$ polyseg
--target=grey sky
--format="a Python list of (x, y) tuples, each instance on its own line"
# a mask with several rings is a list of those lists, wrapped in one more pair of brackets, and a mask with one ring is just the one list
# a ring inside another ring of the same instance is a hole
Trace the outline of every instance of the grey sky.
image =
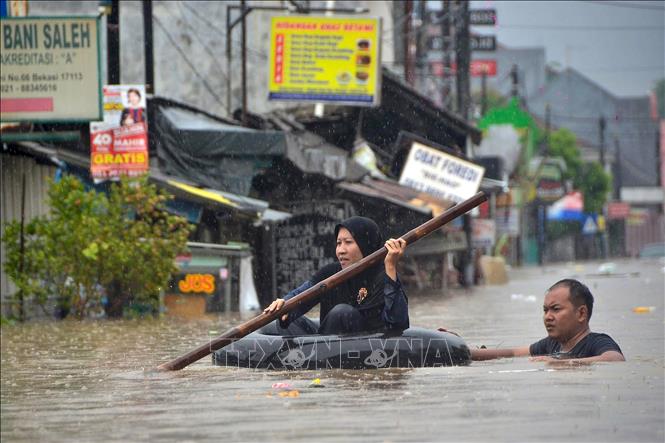
[(499, 43), (511, 47), (545, 46), (547, 63), (557, 64), (562, 68), (569, 65), (618, 96), (646, 95), (658, 79), (665, 77), (665, 1), (500, 1), (482, 0), (471, 2), (471, 9), (493, 8), (497, 10), (498, 27), (473, 26), (471, 31), (480, 34), (496, 34)]

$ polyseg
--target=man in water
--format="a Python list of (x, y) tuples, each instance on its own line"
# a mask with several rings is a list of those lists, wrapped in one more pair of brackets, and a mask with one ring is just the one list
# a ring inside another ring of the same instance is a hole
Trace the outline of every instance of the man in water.
[(574, 279), (563, 279), (556, 283), (546, 291), (543, 307), (543, 320), (549, 336), (528, 346), (506, 349), (475, 349), (471, 351), (473, 360), (484, 360), (508, 357), (531, 356), (532, 361), (553, 361), (566, 359), (576, 362), (615, 361), (626, 361), (617, 343), (607, 334), (590, 332), (589, 322), (593, 308), (593, 296), (585, 285)]

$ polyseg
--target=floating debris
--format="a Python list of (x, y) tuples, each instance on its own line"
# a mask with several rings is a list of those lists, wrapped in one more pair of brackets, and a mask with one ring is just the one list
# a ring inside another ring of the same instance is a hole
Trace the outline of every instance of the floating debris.
[(321, 385), (321, 381), (319, 378), (315, 378), (310, 384), (309, 387), (312, 388), (321, 388), (325, 387), (322, 383)]
[(645, 313), (649, 313), (653, 312), (656, 308), (653, 306), (637, 306), (639, 307), (635, 307), (631, 310), (635, 313), (641, 314)]
[(529, 302), (536, 302), (537, 300), (536, 296), (534, 295), (529, 295), (525, 296), (522, 294), (511, 294), (511, 300), (517, 300)]
[(612, 274), (616, 272), (616, 264), (612, 262), (605, 262), (607, 263), (602, 263), (598, 268), (598, 272), (602, 274)]

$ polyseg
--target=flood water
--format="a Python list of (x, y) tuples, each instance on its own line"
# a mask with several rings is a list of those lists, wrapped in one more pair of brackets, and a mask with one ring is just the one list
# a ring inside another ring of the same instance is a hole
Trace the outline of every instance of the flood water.
[[(155, 373), (149, 370), (206, 342), (211, 336), (240, 321), (237, 315), (198, 321), (159, 320), (39, 323), (3, 327), (1, 349), (1, 436), (2, 442), (29, 441), (276, 441), (664, 441), (664, 263), (659, 261), (617, 261), (614, 276), (598, 276), (598, 262), (512, 270), (509, 285), (480, 287), (446, 296), (410, 298), (411, 325), (435, 328), (442, 325), (461, 334), (470, 346), (504, 347), (526, 345), (546, 336), (541, 320), (543, 290), (560, 278), (576, 276), (589, 285), (596, 299), (591, 325), (593, 331), (608, 333), (619, 343), (628, 361), (577, 367), (557, 367), (520, 358), (474, 363), (467, 367), (368, 370), (270, 371), (213, 367), (209, 357), (177, 373)], [(271, 385), (278, 382), (289, 382), (298, 397), (281, 396)], [(632, 311), (636, 306), (654, 306), (654, 311), (639, 314)], [(320, 378), (323, 388), (308, 387), (314, 378)]]

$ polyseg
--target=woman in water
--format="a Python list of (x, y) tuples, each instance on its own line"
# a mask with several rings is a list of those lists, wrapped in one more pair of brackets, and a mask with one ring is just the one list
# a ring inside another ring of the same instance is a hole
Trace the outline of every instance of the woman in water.
[[(282, 299), (275, 300), (263, 312), (270, 313), (280, 309), (287, 300), (310, 288), (341, 270), (350, 266), (385, 245), (388, 251), (383, 263), (378, 263), (321, 295), (318, 299), (306, 304), (302, 304), (280, 318), (277, 322), (278, 335), (336, 334), (393, 330), (400, 331), (409, 328), (408, 299), (397, 276), (396, 266), (404, 251), (406, 244), (403, 239), (389, 239), (384, 244), (377, 224), (369, 218), (355, 216), (343, 221), (335, 227), (337, 262), (324, 266), (307, 281), (297, 288), (291, 291)], [(320, 302), (320, 326), (303, 315)]]

